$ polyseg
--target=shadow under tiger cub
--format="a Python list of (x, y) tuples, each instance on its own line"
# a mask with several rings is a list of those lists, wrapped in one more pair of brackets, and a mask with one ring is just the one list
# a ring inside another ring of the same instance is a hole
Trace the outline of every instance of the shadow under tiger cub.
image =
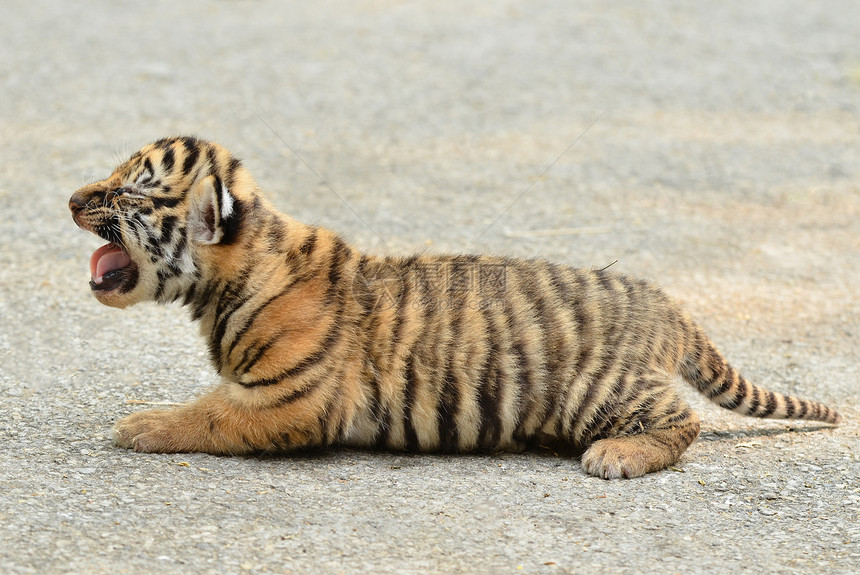
[(622, 275), (566, 267), (542, 261), (476, 256), (379, 257), (360, 253), (329, 230), (302, 224), (278, 212), (264, 199), (242, 163), (219, 145), (189, 137), (162, 139), (138, 151), (107, 178), (76, 190), (69, 203), (76, 224), (109, 242), (90, 257), (91, 291), (102, 304), (122, 308), (142, 301), (181, 302), (199, 324), (222, 383), (205, 396), (177, 409), (137, 412), (117, 422), (115, 429), (116, 444), (144, 452), (200, 452), (235, 454), (335, 445), (446, 452), (518, 450), (539, 442), (562, 444), (581, 453), (584, 471), (603, 478), (634, 477), (674, 464), (699, 433), (699, 419), (677, 393), (673, 379), (680, 376), (716, 404), (744, 415), (840, 422), (840, 416), (825, 405), (772, 392), (751, 384), (733, 369), (698, 326), (655, 286)]

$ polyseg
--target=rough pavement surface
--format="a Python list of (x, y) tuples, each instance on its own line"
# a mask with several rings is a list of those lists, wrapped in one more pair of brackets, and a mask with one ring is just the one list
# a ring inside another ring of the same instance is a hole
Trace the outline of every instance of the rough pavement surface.
[[(860, 349), (860, 19), (851, 0), (684, 3), (660, 0), (499, 2), (464, 8), (460, 2), (319, 1), (294, 5), (272, 1), (73, 3), (5, 1), (0, 27), (0, 442), (0, 573), (587, 573), (850, 573), (860, 569)], [(295, 457), (229, 458), (200, 455), (140, 455), (112, 446), (110, 428), (120, 416), (156, 404), (186, 402), (215, 381), (203, 347), (183, 308), (142, 305), (124, 312), (100, 306), (88, 292), (88, 256), (101, 242), (73, 225), (66, 205), (71, 192), (147, 142), (171, 134), (195, 134), (220, 142), (242, 158), (276, 205), (302, 220), (333, 227), (363, 249), (383, 253), (466, 251), (543, 257), (583, 267), (606, 267), (652, 279), (685, 304), (745, 375), (770, 388), (828, 402), (846, 416), (842, 427), (743, 418), (695, 400), (704, 431), (676, 468), (631, 481), (605, 481), (584, 475), (577, 461), (545, 453), (458, 457), (336, 450)]]

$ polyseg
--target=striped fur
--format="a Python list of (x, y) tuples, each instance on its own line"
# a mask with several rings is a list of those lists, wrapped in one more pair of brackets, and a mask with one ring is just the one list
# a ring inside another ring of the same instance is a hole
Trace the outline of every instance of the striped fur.
[[(655, 286), (622, 275), (571, 268), (540, 261), (478, 256), (377, 257), (360, 253), (331, 231), (301, 224), (270, 207), (241, 163), (220, 146), (193, 138), (169, 138), (144, 147), (106, 179), (77, 190), (69, 202), (76, 223), (114, 244), (106, 250), (127, 264), (92, 281), (93, 293), (105, 304), (122, 308), (140, 301), (181, 302), (199, 323), (222, 384), (196, 401), (178, 409), (139, 412), (119, 421), (115, 430), (118, 445), (146, 452), (200, 451), (224, 454), (290, 450), (334, 444), (402, 450), (451, 452), (517, 450), (536, 444), (554, 444), (581, 453), (584, 470), (600, 477), (633, 477), (672, 465), (699, 433), (699, 420), (676, 392), (674, 380), (678, 375), (718, 405), (745, 415), (839, 422), (841, 416), (824, 405), (771, 392), (749, 383), (728, 364), (701, 329)], [(92, 269), (112, 268), (99, 259), (97, 251)]]

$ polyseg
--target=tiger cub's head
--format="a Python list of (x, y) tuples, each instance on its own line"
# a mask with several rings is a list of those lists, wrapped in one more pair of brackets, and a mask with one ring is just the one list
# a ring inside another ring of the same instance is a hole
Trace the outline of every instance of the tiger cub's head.
[(91, 290), (99, 301), (109, 306), (123, 308), (142, 301), (168, 302), (191, 297), (195, 285), (219, 265), (227, 265), (236, 255), (232, 253), (245, 232), (248, 213), (259, 206), (256, 184), (239, 161), (218, 145), (191, 137), (164, 138), (136, 152), (107, 178), (82, 187), (71, 196), (69, 206), (76, 224), (109, 242), (95, 251), (90, 258)]

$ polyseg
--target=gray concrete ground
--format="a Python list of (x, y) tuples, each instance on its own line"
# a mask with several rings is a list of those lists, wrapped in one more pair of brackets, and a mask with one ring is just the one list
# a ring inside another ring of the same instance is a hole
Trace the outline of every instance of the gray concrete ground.
[[(7, 573), (519, 573), (848, 573), (860, 570), (860, 446), (858, 366), (860, 327), (860, 19), (851, 0), (684, 3), (660, 0), (462, 3), (383, 1), (288, 3), (269, 1), (76, 3), (9, 0), (0, 19), (0, 426), (0, 572)], [(338, 451), (283, 458), (138, 455), (112, 446), (109, 428), (118, 417), (160, 402), (185, 402), (215, 380), (185, 310), (142, 305), (124, 312), (102, 307), (89, 295), (87, 261), (100, 240), (75, 228), (65, 205), (73, 189), (108, 173), (118, 159), (157, 137), (182, 133), (215, 139), (243, 158), (277, 206), (303, 220), (337, 228), (359, 247), (375, 252), (480, 251), (547, 258), (584, 267), (605, 267), (653, 279), (686, 304), (738, 367), (766, 387), (826, 401), (841, 410), (847, 420), (839, 429), (795, 422), (762, 422), (731, 415), (696, 400), (705, 430), (676, 468), (635, 480), (608, 482), (585, 476), (576, 461), (545, 453), (459, 457)]]

